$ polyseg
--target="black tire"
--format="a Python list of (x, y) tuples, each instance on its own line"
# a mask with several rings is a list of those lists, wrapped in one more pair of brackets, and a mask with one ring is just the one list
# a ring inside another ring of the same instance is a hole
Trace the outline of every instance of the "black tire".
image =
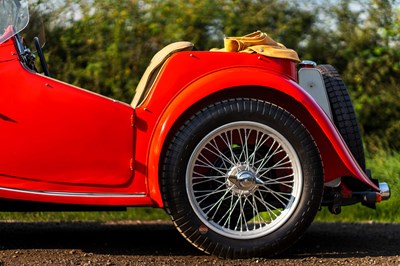
[(321, 73), (323, 77), (329, 100), (334, 122), (355, 159), (363, 170), (364, 172), (366, 166), (365, 161), (365, 157), (361, 134), (355, 111), (349, 94), (344, 83), (336, 69), (330, 65), (320, 65), (316, 67)]
[(181, 234), (196, 247), (208, 253), (225, 258), (243, 258), (255, 256), (269, 257), (280, 253), (296, 242), (313, 220), (320, 205), (323, 191), (323, 172), (321, 160), (317, 147), (309, 132), (295, 117), (283, 109), (267, 102), (251, 99), (232, 99), (210, 105), (198, 112), (185, 122), (172, 139), (165, 153), (161, 174), (161, 188), (166, 210)]

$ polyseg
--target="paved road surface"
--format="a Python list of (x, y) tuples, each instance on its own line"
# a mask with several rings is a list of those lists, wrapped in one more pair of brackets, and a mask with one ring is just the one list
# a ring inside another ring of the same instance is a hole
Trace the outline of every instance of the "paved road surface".
[(400, 224), (336, 224), (314, 223), (300, 241), (286, 253), (277, 258), (270, 259), (256, 258), (245, 260), (224, 260), (202, 254), (185, 241), (169, 222), (135, 222), (113, 223), (76, 222), (72, 223), (34, 223), (0, 222), (0, 266), (5, 265), (172, 265), (176, 266), (189, 265), (328, 265), (395, 265), (400, 266)]

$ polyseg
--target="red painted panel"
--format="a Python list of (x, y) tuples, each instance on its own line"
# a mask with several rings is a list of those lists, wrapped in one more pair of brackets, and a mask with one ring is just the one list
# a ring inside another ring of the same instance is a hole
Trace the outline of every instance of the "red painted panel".
[[(215, 72), (224, 71), (226, 81), (231, 78), (230, 72), (236, 69), (266, 69), (283, 77), (297, 81), (297, 75), (296, 64), (292, 61), (281, 59), (269, 58), (252, 54), (216, 52), (199, 52), (181, 52), (172, 56), (162, 68), (148, 97), (136, 110), (136, 136), (137, 137), (135, 159), (135, 178), (142, 178), (148, 180), (148, 188), (153, 198), (155, 205), (162, 206), (161, 196), (158, 187), (158, 155), (154, 146), (150, 146), (150, 142), (156, 143), (161, 147), (165, 142), (164, 136), (160, 135), (155, 131), (155, 127), (161, 127), (168, 131), (170, 125), (162, 124), (166, 121), (161, 120), (170, 104), (175, 101), (177, 96), (191, 84)], [(205, 85), (209, 88), (196, 88), (200, 91), (192, 91), (188, 95), (181, 107), (176, 110), (170, 110), (170, 112), (176, 113), (177, 117), (184, 112), (187, 107), (201, 99), (206, 95), (222, 89), (220, 82), (217, 86), (211, 86)]]
[(72, 190), (67, 186), (104, 186), (109, 187), (124, 186), (132, 180), (131, 160), (133, 156), (133, 127), (131, 123), (133, 108), (128, 105), (113, 100), (28, 71), (22, 68), (18, 61), (0, 62), (1, 87), (0, 95), (0, 186), (9, 187), (17, 187), (21, 189), (45, 189), (52, 184), (57, 186), (60, 190)]
[[(218, 91), (228, 90), (238, 86), (257, 86), (264, 87), (262, 99), (268, 99), (268, 94), (275, 90), (288, 95), (297, 105), (301, 105), (308, 114), (304, 117), (300, 117), (301, 120), (308, 118), (312, 120), (302, 122), (308, 124), (320, 147), (324, 163), (326, 181), (343, 176), (352, 176), (364, 182), (372, 188), (378, 189), (359, 168), (333, 124), (322, 110), (308, 94), (292, 80), (278, 64), (273, 65), (273, 60), (265, 58), (260, 59), (256, 56), (246, 56), (230, 54), (222, 55), (210, 53), (192, 52), (194, 53), (181, 53), (171, 58), (155, 88), (143, 105), (136, 109), (137, 121), (143, 121), (143, 132), (138, 128), (138, 137), (144, 135), (146, 140), (150, 137), (147, 130), (154, 128), (150, 141), (151, 145), (147, 157), (141, 156), (137, 158), (144, 165), (148, 165), (149, 191), (154, 201), (162, 207), (162, 202), (159, 191), (158, 178), (158, 170), (160, 166), (159, 157), (167, 135), (177, 119), (198, 101)], [(179, 65), (181, 70), (178, 74), (172, 75), (173, 71), (177, 69)], [(157, 125), (151, 122), (158, 118)], [(236, 97), (233, 94), (224, 97)], [(285, 101), (284, 98), (273, 100)], [(286, 65), (286, 71), (291, 68)], [(142, 146), (138, 144), (140, 151)], [(216, 97), (215, 101), (221, 100)]]
[[(288, 95), (298, 107), (303, 108), (307, 114), (299, 118), (313, 121), (302, 121), (307, 125), (319, 144), (324, 162), (327, 180), (344, 175), (350, 175), (369, 183), (360, 170), (331, 122), (313, 100), (295, 82), (297, 78), (295, 63), (291, 61), (247, 54), (214, 52), (181, 52), (171, 57), (163, 67), (149, 95), (143, 104), (136, 109), (135, 126), (130, 122), (135, 109), (127, 105), (113, 100), (25, 70), (20, 65), (11, 42), (1, 44), (0, 55), (4, 60), (0, 62), (0, 75), (2, 85), (0, 89), (0, 173), (0, 187), (16, 188), (13, 190), (0, 190), (0, 196), (28, 200), (80, 204), (143, 205), (151, 204), (149, 192), (155, 205), (163, 206), (158, 183), (158, 173), (161, 151), (167, 136), (177, 119), (192, 106), (206, 97), (220, 91), (232, 92), (232, 88), (240, 86), (257, 86), (261, 88), (261, 98), (268, 100), (269, 94), (275, 91)], [(48, 192), (35, 194), (35, 190)], [(58, 194), (53, 192), (67, 192)]]

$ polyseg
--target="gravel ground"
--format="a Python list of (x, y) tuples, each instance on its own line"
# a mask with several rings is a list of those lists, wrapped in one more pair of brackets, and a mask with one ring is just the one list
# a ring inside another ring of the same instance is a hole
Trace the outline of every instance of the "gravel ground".
[(98, 223), (90, 222), (56, 223), (52, 222), (38, 223), (0, 222), (0, 265), (133, 265), (279, 265), (400, 265), (400, 224), (364, 223), (360, 224), (340, 223), (314, 223), (299, 242), (280, 257), (271, 259), (261, 258), (255, 258), (244, 260), (225, 260), (203, 254), (195, 249), (183, 239), (170, 222), (142, 222)]

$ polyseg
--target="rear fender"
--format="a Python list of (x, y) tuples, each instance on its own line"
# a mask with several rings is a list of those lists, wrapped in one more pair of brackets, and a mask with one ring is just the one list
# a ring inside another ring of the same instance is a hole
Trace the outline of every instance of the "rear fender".
[(307, 127), (314, 139), (319, 149), (324, 166), (325, 182), (329, 182), (339, 177), (346, 176), (353, 177), (368, 185), (373, 189), (379, 191), (378, 187), (368, 178), (358, 165), (332, 122), (321, 108), (310, 95), (295, 82), (276, 73), (257, 68), (238, 68), (215, 72), (201, 78), (190, 84), (178, 93), (164, 110), (153, 132), (150, 144), (148, 163), (148, 182), (150, 195), (156, 206), (163, 207), (159, 183), (159, 168), (162, 161), (163, 149), (167, 147), (169, 140), (183, 121), (179, 118), (184, 117), (185, 119), (211, 102), (215, 102), (230, 98), (242, 97), (258, 99), (268, 101), (284, 108), (294, 115)]

